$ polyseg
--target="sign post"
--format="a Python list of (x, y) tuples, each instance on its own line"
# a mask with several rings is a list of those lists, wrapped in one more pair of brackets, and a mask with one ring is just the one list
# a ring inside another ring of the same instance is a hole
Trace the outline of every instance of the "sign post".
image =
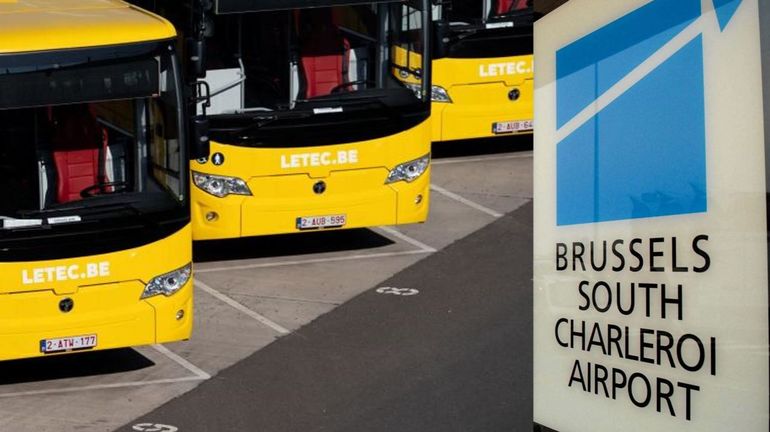
[(536, 99), (534, 247), (534, 422), (559, 432), (648, 431), (768, 431), (769, 396), (768, 345), (768, 245), (760, 12), (759, 0), (571, 0), (535, 24)]

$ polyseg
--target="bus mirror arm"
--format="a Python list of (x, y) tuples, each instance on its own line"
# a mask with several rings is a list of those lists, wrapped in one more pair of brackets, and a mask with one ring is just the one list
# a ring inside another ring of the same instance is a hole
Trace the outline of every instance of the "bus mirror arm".
[[(196, 81), (194, 85), (195, 100), (195, 104), (201, 104), (202, 113), (205, 117), (207, 109), (211, 107), (211, 93), (210, 86), (207, 81)], [(240, 83), (235, 83), (236, 85)]]

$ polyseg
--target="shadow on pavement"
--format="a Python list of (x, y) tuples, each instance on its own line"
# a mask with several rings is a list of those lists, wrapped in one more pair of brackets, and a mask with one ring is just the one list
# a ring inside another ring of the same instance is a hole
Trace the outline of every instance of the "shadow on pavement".
[(533, 148), (533, 134), (519, 135), (504, 137), (444, 142), (434, 142), (432, 145), (432, 155), (434, 159), (488, 155), (526, 151), (531, 151)]
[(116, 349), (112, 350), (90, 352), (86, 352), (70, 355), (62, 355), (0, 362), (0, 385), (5, 385), (82, 377), (122, 373), (147, 368), (156, 364), (133, 349)]
[(224, 240), (212, 240), (195, 242), (193, 246), (194, 261), (199, 263), (206, 262), (229, 260), (237, 260), (300, 255), (379, 248), (394, 244), (393, 241), (368, 229), (352, 229), (347, 230), (307, 232), (300, 235), (292, 234), (266, 236)]

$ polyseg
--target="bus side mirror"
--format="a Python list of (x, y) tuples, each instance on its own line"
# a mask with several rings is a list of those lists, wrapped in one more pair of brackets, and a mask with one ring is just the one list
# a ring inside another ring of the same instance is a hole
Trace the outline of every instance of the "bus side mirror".
[(188, 72), (190, 76), (197, 79), (201, 78), (205, 78), (206, 74), (205, 64), (206, 60), (205, 55), (205, 41), (189, 38), (188, 41), (188, 55), (189, 63)]
[(440, 21), (434, 21), (432, 24), (432, 36), (431, 40), (433, 56), (435, 58), (442, 58), (447, 56), (447, 44), (450, 33), (448, 24)]
[(209, 125), (208, 117), (204, 116), (198, 115), (191, 118), (190, 145), (191, 145), (190, 154), (190, 159), (194, 160), (201, 159), (208, 159), (210, 152)]

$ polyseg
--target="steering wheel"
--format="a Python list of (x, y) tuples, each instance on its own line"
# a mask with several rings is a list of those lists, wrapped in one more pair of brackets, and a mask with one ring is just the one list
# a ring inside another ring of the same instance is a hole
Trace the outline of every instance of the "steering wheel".
[(92, 185), (80, 191), (80, 195), (82, 198), (86, 198), (94, 196), (104, 192), (106, 188), (111, 187), (115, 189), (109, 193), (114, 193), (126, 191), (128, 188), (128, 183), (124, 181), (118, 182), (112, 182), (100, 183)]
[(330, 93), (335, 94), (340, 92), (345, 88), (356, 85), (367, 84), (373, 84), (373, 81), (369, 80), (354, 80), (356, 81), (346, 82), (338, 85), (331, 89)]

